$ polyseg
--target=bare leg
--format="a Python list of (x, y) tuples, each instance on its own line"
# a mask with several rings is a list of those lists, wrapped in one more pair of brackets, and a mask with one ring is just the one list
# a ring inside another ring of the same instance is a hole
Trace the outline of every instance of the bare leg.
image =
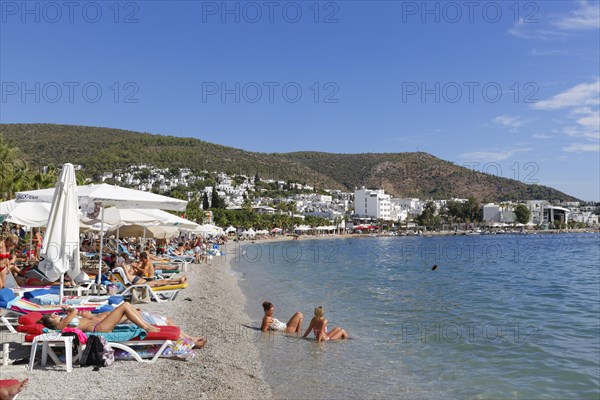
[(341, 339), (345, 339), (349, 337), (345, 330), (339, 327), (335, 327), (328, 335), (331, 341), (332, 340)]
[(141, 328), (149, 332), (156, 332), (160, 330), (146, 323), (140, 316), (136, 310), (132, 307), (130, 303), (123, 303), (118, 307), (107, 315), (105, 319), (96, 325), (96, 332), (111, 332), (114, 328), (121, 320), (124, 314), (128, 320), (132, 322)]
[(28, 378), (11, 386), (9, 386), (0, 388), (0, 399), (5, 400), (11, 400), (15, 398), (17, 394), (21, 392), (28, 383)]
[(285, 330), (286, 333), (297, 333), (301, 334), (301, 330), (303, 319), (303, 314), (300, 312), (296, 312), (291, 318), (287, 324), (287, 326)]
[(145, 281), (146, 285), (147, 283), (150, 287), (167, 286), (165, 285), (179, 284), (184, 283), (187, 279), (187, 277), (180, 277), (182, 278), (174, 279), (165, 279), (149, 281)]
[(6, 274), (8, 270), (8, 267), (5, 267), (0, 273), (0, 289), (4, 288), (6, 279)]

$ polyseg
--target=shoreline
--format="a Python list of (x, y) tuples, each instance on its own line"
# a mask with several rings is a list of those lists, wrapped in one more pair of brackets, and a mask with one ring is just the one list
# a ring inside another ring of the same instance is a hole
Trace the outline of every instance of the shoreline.
[[(20, 379), (29, 378), (29, 384), (18, 397), (23, 400), (56, 398), (86, 400), (122, 398), (141, 399), (161, 398), (166, 399), (273, 399), (272, 388), (266, 383), (257, 347), (250, 339), (253, 335), (240, 325), (250, 321), (245, 312), (246, 300), (231, 269), (232, 258), (227, 260), (227, 246), (224, 257), (215, 257), (207, 264), (192, 264), (187, 272), (189, 287), (180, 292), (175, 301), (136, 305), (143, 310), (170, 317), (188, 334), (202, 336), (209, 340), (203, 349), (195, 350), (196, 356), (188, 361), (161, 357), (153, 364), (141, 363), (133, 361), (117, 361), (110, 367), (93, 372), (91, 367), (74, 367), (73, 372), (67, 373), (63, 367), (55, 367), (51, 361), (43, 370), (37, 365), (32, 372), (27, 371), (25, 366), (14, 366), (2, 367), (2, 379)], [(11, 360), (29, 357), (30, 347), (11, 343)]]

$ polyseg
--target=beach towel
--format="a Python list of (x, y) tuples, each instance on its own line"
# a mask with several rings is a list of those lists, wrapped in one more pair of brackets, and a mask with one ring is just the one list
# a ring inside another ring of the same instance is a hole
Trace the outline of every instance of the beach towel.
[(112, 332), (93, 332), (88, 333), (88, 336), (95, 335), (104, 337), (107, 341), (112, 342), (117, 342), (128, 341), (138, 337), (143, 340), (148, 334), (144, 329), (140, 328), (135, 325), (131, 324), (119, 324), (114, 328)]

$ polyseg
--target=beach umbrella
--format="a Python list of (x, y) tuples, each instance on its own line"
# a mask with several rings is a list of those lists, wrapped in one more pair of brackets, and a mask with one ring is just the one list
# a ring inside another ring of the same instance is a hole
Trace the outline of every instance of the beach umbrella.
[[(176, 199), (169, 197), (148, 192), (106, 184), (79, 186), (78, 188), (77, 195), (81, 208), (85, 210), (93, 210), (95, 206), (108, 207), (112, 206), (123, 209), (163, 209), (179, 211), (183, 211), (186, 209), (187, 201)], [(51, 202), (53, 197), (54, 188), (46, 189), (18, 192), (16, 193), (16, 202)]]
[(79, 208), (77, 198), (77, 188), (74, 169), (73, 165), (68, 163), (63, 165), (54, 194), (43, 240), (41, 259), (38, 267), (50, 281), (61, 280), (60, 293), (60, 299), (61, 305), (64, 291), (64, 273), (68, 273), (71, 278), (75, 278), (80, 272), (79, 239)]
[[(158, 222), (157, 218), (147, 214), (145, 214), (138, 210), (132, 209), (121, 209), (114, 207), (104, 208), (104, 223), (115, 227), (120, 226), (139, 224), (142, 225), (150, 225), (155, 224)], [(82, 220), (85, 225), (92, 225), (101, 221), (97, 218), (90, 219), (84, 217)]]
[(22, 225), (29, 227), (43, 227), (47, 224), (50, 213), (51, 204), (47, 203), (18, 203), (14, 202), (15, 206), (5, 215), (5, 221), (15, 224)]
[(181, 228), (179, 229), (193, 230), (199, 227), (200, 225), (194, 222), (176, 215), (157, 209), (141, 209), (136, 211), (144, 215), (147, 215), (154, 218), (158, 221), (158, 225), (165, 226), (171, 226)]
[(0, 216), (3, 216), (9, 214), (15, 207), (17, 204), (15, 199), (11, 200), (0, 202)]
[(222, 234), (223, 232), (222, 228), (219, 227), (214, 225), (208, 224), (204, 224), (199, 226), (192, 232), (207, 235), (211, 235), (216, 236)]
[(179, 228), (177, 227), (155, 225), (153, 226), (147, 226), (134, 224), (117, 228), (115, 227), (108, 231), (109, 234), (117, 234), (118, 232), (119, 237), (134, 237), (157, 238), (162, 238), (160, 239), (175, 237), (179, 232)]
[(237, 232), (237, 229), (235, 227), (231, 226), (229, 226), (225, 231), (226, 233)]

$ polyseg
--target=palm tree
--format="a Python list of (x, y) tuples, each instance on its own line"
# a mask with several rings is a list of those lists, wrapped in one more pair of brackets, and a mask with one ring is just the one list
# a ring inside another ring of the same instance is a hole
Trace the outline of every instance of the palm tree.
[(11, 199), (17, 191), (22, 190), (26, 173), (27, 165), (24, 157), (18, 148), (10, 146), (5, 142), (2, 136), (0, 136), (0, 198), (5, 199)]

